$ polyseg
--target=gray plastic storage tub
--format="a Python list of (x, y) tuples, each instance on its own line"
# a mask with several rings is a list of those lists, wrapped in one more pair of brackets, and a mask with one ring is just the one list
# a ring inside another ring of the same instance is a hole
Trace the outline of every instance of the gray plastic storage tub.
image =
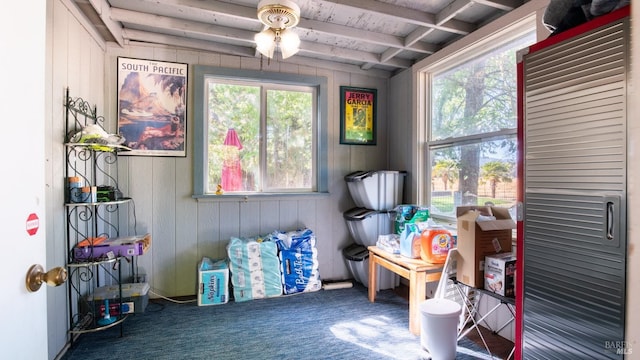
[[(368, 288), (369, 286), (369, 252), (366, 246), (356, 244), (352, 244), (343, 249), (343, 254), (349, 270), (355, 280), (361, 283)], [(398, 275), (385, 268), (378, 267), (377, 276), (377, 283), (376, 290), (392, 289), (400, 285), (400, 279)]]
[(381, 171), (356, 171), (345, 176), (349, 192), (357, 207), (365, 208), (375, 210), (390, 210), (402, 202), (403, 195), (405, 171), (379, 170)]
[(378, 235), (392, 234), (394, 231), (393, 226), (395, 219), (396, 211), (382, 211), (360, 208), (354, 208), (347, 211), (343, 215), (350, 233), (357, 245), (372, 246), (377, 244)]

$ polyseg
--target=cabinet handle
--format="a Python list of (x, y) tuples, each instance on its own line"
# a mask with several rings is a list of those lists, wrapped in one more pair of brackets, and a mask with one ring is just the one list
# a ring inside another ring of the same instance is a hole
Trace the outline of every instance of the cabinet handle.
[(606, 237), (609, 241), (614, 239), (614, 203), (609, 201), (607, 204), (606, 225), (607, 232)]

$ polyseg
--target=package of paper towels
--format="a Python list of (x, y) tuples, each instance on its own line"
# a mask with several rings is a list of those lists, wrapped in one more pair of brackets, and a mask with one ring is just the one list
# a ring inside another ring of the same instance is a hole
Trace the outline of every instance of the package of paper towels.
[(227, 251), (229, 259), (229, 267), (231, 274), (231, 282), (235, 301), (239, 302), (248, 300), (272, 297), (276, 297), (282, 295), (282, 288), (280, 270), (280, 263), (276, 243), (267, 238), (242, 238), (232, 237), (227, 247)]
[(278, 245), (282, 278), (283, 290), (285, 294), (316, 291), (322, 289), (322, 283), (320, 278), (315, 235), (310, 229), (303, 229), (289, 232), (273, 232), (272, 236)]

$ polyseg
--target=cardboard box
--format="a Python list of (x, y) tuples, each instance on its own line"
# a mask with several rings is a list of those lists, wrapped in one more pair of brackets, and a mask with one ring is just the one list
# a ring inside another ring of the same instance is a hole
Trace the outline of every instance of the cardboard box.
[(484, 288), (484, 261), (486, 256), (512, 251), (512, 230), (516, 228), (516, 223), (511, 217), (507, 208), (503, 208), (487, 206), (461, 206), (456, 208), (457, 218), (457, 248), (458, 252), (457, 271), (457, 280), (467, 285), (478, 288)]
[(225, 259), (214, 261), (207, 257), (203, 257), (198, 266), (198, 281), (197, 302), (199, 306), (222, 304), (227, 303), (229, 298), (229, 266)]
[(515, 280), (516, 258), (511, 252), (488, 256), (485, 259), (484, 280), (485, 278), (484, 289), (506, 297), (515, 297), (515, 292), (514, 288)]

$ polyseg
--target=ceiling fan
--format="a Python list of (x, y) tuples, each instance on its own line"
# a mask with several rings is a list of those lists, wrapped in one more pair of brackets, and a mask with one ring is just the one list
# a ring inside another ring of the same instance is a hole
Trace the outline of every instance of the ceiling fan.
[(283, 60), (295, 54), (299, 51), (300, 40), (298, 35), (291, 29), (299, 23), (300, 17), (300, 8), (296, 3), (290, 0), (263, 0), (258, 3), (257, 12), (257, 17), (265, 26), (264, 30), (256, 34), (254, 38), (258, 52), (271, 59), (274, 55), (276, 48), (280, 50)]

